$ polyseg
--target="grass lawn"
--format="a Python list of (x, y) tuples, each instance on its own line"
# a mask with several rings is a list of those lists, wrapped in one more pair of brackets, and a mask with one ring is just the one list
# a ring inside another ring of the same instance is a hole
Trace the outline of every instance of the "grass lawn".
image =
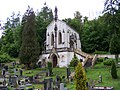
[[(96, 64), (94, 68), (92, 69), (88, 68), (86, 73), (87, 75), (88, 81), (93, 80), (97, 81), (96, 82), (96, 86), (113, 86), (115, 90), (120, 90), (120, 85), (119, 87), (120, 83), (120, 68), (117, 68), (117, 71), (118, 79), (112, 79), (110, 72), (110, 67), (105, 67), (103, 64), (103, 63), (99, 64)], [(99, 77), (100, 73), (102, 76), (102, 83), (97, 83), (98, 79), (99, 81)]]

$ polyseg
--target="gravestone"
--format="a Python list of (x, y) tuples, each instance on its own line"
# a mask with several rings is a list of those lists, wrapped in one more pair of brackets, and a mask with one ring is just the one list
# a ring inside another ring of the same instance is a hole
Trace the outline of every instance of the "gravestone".
[(53, 78), (48, 78), (50, 79), (44, 79), (44, 90), (53, 90)]
[(47, 82), (45, 78), (44, 81), (44, 90), (47, 90)]
[(67, 67), (67, 79), (69, 79), (70, 73), (70, 69), (71, 68)]
[(8, 65), (7, 65), (5, 66), (4, 67), (5, 71), (8, 71)]
[(101, 84), (102, 80), (102, 75), (99, 75), (99, 81)]
[(3, 67), (2, 74), (5, 78), (5, 69)]
[(64, 83), (60, 83), (60, 90), (64, 90)]
[(9, 82), (14, 88), (17, 84), (17, 77), (16, 76), (12, 76), (10, 77), (9, 78)]
[(0, 90), (8, 90), (7, 87), (8, 86), (0, 86)]
[(30, 76), (28, 79), (30, 82), (31, 84), (33, 81), (33, 76)]
[(20, 69), (19, 72), (20, 72), (20, 76), (22, 76), (23, 71)]
[(3, 81), (3, 86), (6, 86), (6, 82), (5, 77)]

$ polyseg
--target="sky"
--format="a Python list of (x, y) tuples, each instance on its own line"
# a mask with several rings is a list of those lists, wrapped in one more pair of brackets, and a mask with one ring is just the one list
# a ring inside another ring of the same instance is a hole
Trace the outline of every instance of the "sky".
[[(11, 13), (14, 12), (17, 14), (20, 10), (20, 14), (23, 15), (26, 10), (29, 4), (31, 8), (32, 7), (34, 11), (37, 11), (37, 8), (40, 12), (40, 10), (44, 5), (45, 1), (47, 5), (47, 6), (53, 10), (53, 12), (56, 5), (58, 9), (58, 17), (61, 21), (61, 19), (69, 18), (73, 18), (74, 16), (75, 11), (79, 11), (83, 17), (85, 16), (89, 17), (90, 20), (96, 18), (100, 15), (102, 15), (101, 11), (102, 12), (104, 8), (104, 1), (106, 0), (0, 0), (0, 19), (2, 23), (5, 23), (7, 17), (9, 17), (13, 14)], [(1, 30), (0, 33), (2, 32)], [(1, 37), (1, 33), (0, 35)]]

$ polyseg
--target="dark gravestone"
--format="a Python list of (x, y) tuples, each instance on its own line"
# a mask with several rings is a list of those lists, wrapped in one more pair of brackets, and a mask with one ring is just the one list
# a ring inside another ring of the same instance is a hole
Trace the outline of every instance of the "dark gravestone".
[(19, 72), (20, 72), (20, 76), (22, 76), (23, 71), (20, 69)]
[(28, 78), (31, 84), (33, 81), (33, 76), (31, 76)]
[(48, 79), (49, 81), (48, 80), (49, 87), (48, 85), (48, 90), (53, 90), (53, 78)]
[(60, 87), (61, 77), (57, 75), (56, 78), (55, 85), (58, 90)]
[(48, 80), (44, 79), (44, 90), (47, 90), (47, 81)]
[(4, 66), (4, 68), (7, 72), (8, 70), (8, 66)]
[(80, 62), (83, 62), (83, 59), (80, 59)]
[(13, 87), (15, 87), (17, 84), (17, 77), (16, 76), (12, 76), (10, 79), (12, 80), (10, 80)]
[(2, 70), (2, 75), (5, 76), (5, 69)]
[(4, 86), (6, 86), (6, 80), (4, 78), (3, 85)]
[(8, 86), (0, 86), (0, 90), (8, 90), (7, 87)]
[(48, 78), (50, 79), (44, 79), (44, 90), (53, 90), (53, 78)]
[(21, 85), (21, 81), (19, 79), (18, 81), (18, 85)]
[(67, 79), (69, 79), (70, 73), (70, 69), (71, 68), (67, 67)]

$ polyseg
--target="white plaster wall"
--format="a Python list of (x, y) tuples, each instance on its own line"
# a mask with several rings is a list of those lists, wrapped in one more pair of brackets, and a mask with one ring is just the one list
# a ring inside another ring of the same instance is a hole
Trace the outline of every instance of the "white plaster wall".
[[(81, 46), (80, 37), (79, 39), (79, 34), (74, 30), (68, 26), (65, 22), (58, 20), (56, 21), (58, 22), (56, 22), (58, 30), (57, 31), (57, 38), (60, 31), (62, 35), (62, 42), (66, 42), (63, 44), (58, 44), (58, 37), (57, 40), (57, 47), (59, 48), (66, 47), (70, 47), (69, 41), (70, 43), (69, 39), (70, 35), (74, 34), (75, 33), (76, 33), (77, 39), (77, 49), (79, 49), (80, 51)], [(52, 49), (53, 46), (51, 46), (51, 36), (52, 32), (54, 35), (54, 39), (55, 39), (55, 35), (54, 31), (55, 21), (52, 21), (50, 25), (48, 25), (46, 35), (47, 39), (46, 37), (46, 44), (48, 45), (49, 43), (49, 46), (46, 46), (46, 49)], [(64, 29), (64, 34), (63, 32)], [(48, 35), (49, 32), (49, 37)], [(75, 46), (76, 48), (76, 45)]]

